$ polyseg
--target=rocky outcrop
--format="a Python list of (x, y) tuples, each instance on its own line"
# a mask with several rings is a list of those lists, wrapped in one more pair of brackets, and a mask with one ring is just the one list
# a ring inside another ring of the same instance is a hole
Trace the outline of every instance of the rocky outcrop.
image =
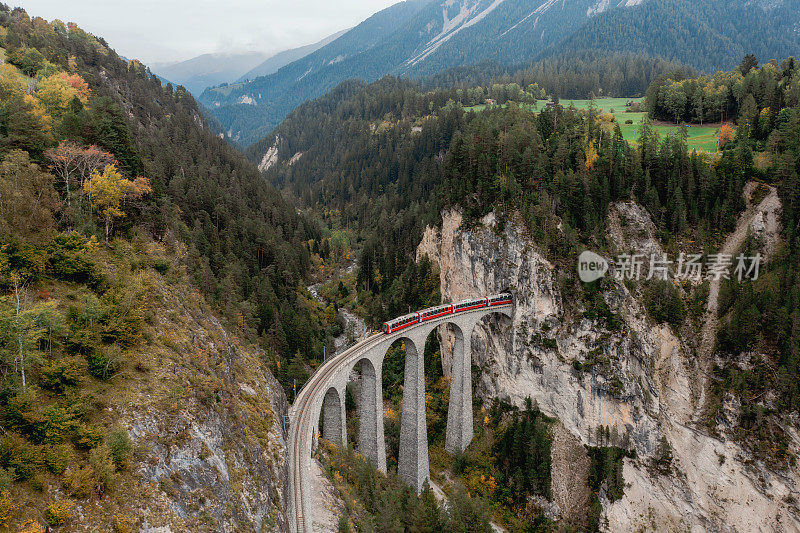
[[(697, 371), (690, 342), (676, 335), (669, 326), (655, 324), (647, 317), (642, 305), (623, 283), (605, 281), (602, 296), (613, 319), (601, 319), (581, 302), (574, 285), (577, 276), (564, 271), (573, 265), (554, 265), (539, 252), (519, 221), (510, 220), (501, 227), (490, 214), (473, 227), (464, 227), (459, 211), (443, 212), (442, 228), (428, 228), (418, 248), (418, 256), (426, 255), (439, 265), (442, 298), (447, 301), (509, 289), (515, 297), (514, 319), (485, 319), (473, 335), (473, 360), (481, 371), (474, 391), (485, 399), (500, 397), (520, 406), (530, 396), (545, 414), (557, 418), (568, 432), (583, 445), (596, 445), (598, 432), (607, 428), (613, 444), (635, 450), (637, 459), (624, 459), (625, 495), (616, 502), (602, 501), (608, 531), (648, 529), (668, 530), (771, 531), (800, 529), (800, 519), (794, 503), (799, 479), (796, 471), (771, 472), (733, 441), (714, 438), (693, 425), (692, 381)], [(661, 250), (645, 210), (632, 202), (612, 206), (608, 223), (612, 241), (624, 248), (643, 246)], [(673, 454), (672, 466), (668, 472), (652, 467), (665, 442)], [(556, 439), (554, 457), (575, 452), (557, 448), (570, 439)], [(558, 506), (564, 510), (572, 504), (561, 496)], [(443, 360), (448, 355), (445, 341)]]
[(182, 283), (166, 284), (157, 279), (150, 297), (154, 320), (148, 327), (149, 346), (139, 356), (135, 387), (128, 387), (112, 408), (117, 414), (117, 422), (127, 428), (134, 443), (133, 484), (126, 493), (127, 507), (124, 512), (127, 522), (143, 530), (172, 531), (283, 531), (287, 529), (284, 495), (287, 479), (286, 447), (283, 423), (288, 407), (283, 390), (268, 370), (266, 355), (255, 347), (243, 343), (223, 327), (197, 292)]
[(264, 172), (268, 170), (278, 162), (279, 150), (278, 145), (280, 141), (280, 137), (276, 135), (274, 144), (269, 148), (262, 158), (258, 166), (259, 171)]

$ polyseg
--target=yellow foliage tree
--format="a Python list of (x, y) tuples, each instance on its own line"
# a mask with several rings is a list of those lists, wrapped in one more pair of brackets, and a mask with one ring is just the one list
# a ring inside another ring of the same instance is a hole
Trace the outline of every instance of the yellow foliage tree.
[(62, 72), (45, 78), (39, 82), (36, 93), (37, 98), (52, 116), (60, 116), (67, 110), (71, 101), (76, 97), (84, 104), (87, 102), (90, 92), (88, 85), (78, 74), (70, 74)]
[(136, 199), (152, 191), (149, 180), (143, 177), (138, 177), (134, 180), (125, 179), (114, 164), (107, 164), (102, 172), (94, 171), (89, 179), (84, 183), (84, 190), (89, 196), (93, 205), (103, 217), (105, 222), (105, 239), (108, 244), (114, 218), (120, 218), (125, 216), (122, 206), (123, 201), (127, 199)]
[(595, 144), (591, 141), (586, 148), (586, 156), (585, 165), (587, 169), (591, 169), (595, 167), (594, 166), (599, 156)]
[(14, 66), (8, 63), (0, 64), (0, 89), (11, 93), (20, 94), (24, 93), (26, 89), (26, 82), (20, 71)]

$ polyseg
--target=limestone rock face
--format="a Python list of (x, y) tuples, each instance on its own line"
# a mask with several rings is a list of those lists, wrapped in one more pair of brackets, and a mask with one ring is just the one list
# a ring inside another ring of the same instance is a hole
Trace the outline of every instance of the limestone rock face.
[[(692, 357), (694, 340), (676, 335), (669, 326), (652, 323), (642, 305), (623, 283), (610, 282), (602, 297), (617, 320), (614, 326), (590, 313), (571, 294), (574, 281), (563, 282), (566, 266), (556, 266), (546, 259), (526, 232), (521, 221), (510, 220), (500, 227), (491, 213), (476, 225), (467, 228), (459, 211), (445, 211), (441, 228), (427, 228), (417, 251), (418, 258), (426, 255), (439, 266), (443, 301), (455, 302), (461, 299), (508, 290), (514, 295), (514, 318), (486, 318), (472, 334), (473, 362), (481, 370), (474, 392), (486, 401), (498, 396), (520, 406), (529, 396), (546, 415), (557, 418), (574, 439), (556, 438), (553, 446), (570, 445), (570, 450), (553, 450), (554, 456), (575, 456), (575, 439), (585, 445), (597, 445), (601, 427), (608, 436), (603, 442), (635, 450), (637, 459), (624, 459), (625, 496), (612, 504), (601, 495), (608, 531), (665, 530), (767, 531), (800, 530), (800, 516), (794, 503), (800, 481), (796, 471), (773, 472), (757, 462), (739, 444), (711, 437), (692, 422), (698, 371)], [(661, 249), (646, 211), (633, 202), (613, 204), (608, 220), (609, 238), (623, 254), (631, 248), (659, 253)], [(663, 473), (651, 467), (666, 438), (673, 456), (671, 473)], [(443, 363), (448, 373), (450, 336), (443, 332)], [(568, 509), (575, 505), (559, 491), (558, 508)]]
[(140, 377), (143, 385), (130, 388), (130, 396), (120, 397), (118, 423), (128, 429), (136, 451), (131, 468), (138, 478), (131, 490), (126, 515), (144, 531), (287, 531), (284, 491), (288, 483), (286, 440), (283, 423), (288, 407), (284, 391), (267, 367), (265, 354), (255, 347), (245, 344), (227, 331), (198, 294), (182, 284), (161, 287), (153, 299), (159, 301), (154, 323), (148, 333), (152, 339), (148, 353), (142, 357), (147, 372)]

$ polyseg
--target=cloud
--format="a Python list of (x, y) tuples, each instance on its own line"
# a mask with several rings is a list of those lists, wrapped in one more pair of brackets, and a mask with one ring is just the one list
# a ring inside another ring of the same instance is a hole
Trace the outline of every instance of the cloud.
[(398, 0), (295, 0), (291, 2), (272, 0), (71, 0), (12, 0), (9, 4), (22, 6), (31, 16), (75, 22), (85, 30), (105, 38), (118, 53), (129, 58), (136, 58), (148, 63), (187, 59), (204, 53), (230, 51), (258, 51), (270, 53), (314, 42), (342, 29), (351, 27)]

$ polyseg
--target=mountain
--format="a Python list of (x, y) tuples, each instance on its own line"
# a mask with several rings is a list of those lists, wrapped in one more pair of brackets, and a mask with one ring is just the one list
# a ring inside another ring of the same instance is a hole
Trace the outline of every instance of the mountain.
[(326, 45), (349, 30), (342, 30), (315, 43), (283, 51), (273, 55), (260, 52), (232, 53), (216, 53), (204, 54), (185, 61), (169, 63), (156, 63), (151, 66), (151, 70), (164, 81), (184, 86), (194, 95), (199, 95), (207, 88), (248, 80), (273, 73), (283, 66), (298, 60)]
[(551, 53), (568, 54), (583, 50), (615, 52), (625, 51), (648, 54), (678, 61), (709, 72), (729, 68), (739, 63), (745, 54), (753, 54), (763, 62), (800, 54), (800, 0), (736, 0), (728, 2), (713, 0), (648, 0), (640, 5), (628, 10), (616, 10), (594, 17), (554, 49)]
[(261, 76), (265, 76), (275, 72), (282, 67), (286, 65), (302, 58), (312, 53), (341, 36), (349, 30), (345, 29), (331, 35), (315, 43), (284, 51), (270, 57), (263, 62), (244, 74), (235, 81), (239, 82), (253, 80)]
[[(283, 119), (289, 111), (307, 99), (319, 96), (345, 79), (356, 78), (372, 81), (386, 74), (420, 76), (435, 74), (451, 67), (491, 60), (504, 64), (518, 64), (532, 58), (580, 26), (588, 17), (614, 7), (608, 1), (578, 0), (537, 2), (533, 5), (527, 0), (439, 0), (431, 2), (402, 2), (378, 13), (338, 39), (302, 60), (288, 65), (272, 75), (230, 88), (209, 89), (200, 96), (200, 101), (211, 109), (238, 142), (246, 145), (265, 135)], [(626, 0), (620, 6), (634, 5), (637, 0)]]
[[(427, 0), (408, 0), (393, 5), (373, 15), (335, 40), (311, 54), (280, 69), (275, 73), (246, 83), (223, 87), (209, 88), (200, 95), (199, 101), (213, 112), (228, 131), (230, 137), (244, 145), (250, 144), (264, 136), (283, 120), (289, 111), (307, 99), (317, 97), (345, 79), (362, 75), (356, 72), (337, 73), (345, 59), (355, 57), (378, 44), (408, 21), (423, 7)], [(330, 70), (335, 71), (326, 79), (319, 79)]]
[(258, 52), (249, 52), (245, 53), (211, 53), (198, 56), (188, 60), (172, 63), (158, 63), (151, 65), (151, 71), (174, 84), (184, 86), (194, 95), (200, 94), (206, 88), (235, 80), (248, 71), (270, 58), (269, 54)]
[(799, 54), (797, 0), (734, 0), (730, 2), (674, 0), (547, 0), (532, 3), (528, 0), (437, 0), (425, 3), (402, 2), (380, 12), (316, 52), (265, 77), (231, 87), (207, 89), (198, 99), (216, 115), (233, 139), (246, 146), (269, 133), (295, 107), (306, 100), (321, 95), (345, 79), (359, 78), (369, 82), (388, 74), (415, 77), (435, 75), (453, 67), (490, 61), (503, 65), (518, 65), (557, 55), (565, 48), (572, 52), (584, 50), (630, 51), (675, 59), (709, 71), (733, 67), (749, 49), (766, 58)]

